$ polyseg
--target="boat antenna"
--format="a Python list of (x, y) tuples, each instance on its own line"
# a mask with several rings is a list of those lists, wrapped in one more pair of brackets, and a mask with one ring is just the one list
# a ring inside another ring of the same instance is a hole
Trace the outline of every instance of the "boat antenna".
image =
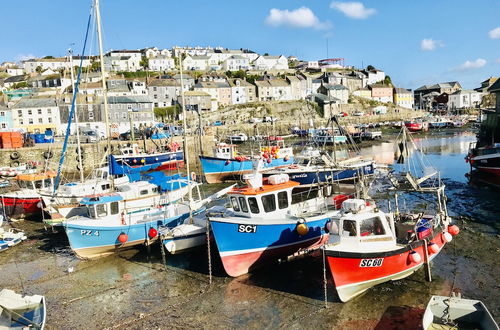
[(188, 179), (188, 188), (189, 210), (189, 222), (192, 223), (192, 208), (191, 208), (193, 197), (192, 199), (191, 178), (189, 160), (189, 150), (187, 142), (187, 116), (185, 104), (185, 100), (183, 80), (183, 72), (182, 53), (179, 59), (180, 69), (181, 96), (182, 107), (183, 119), (183, 133), (184, 153), (186, 168)]
[[(107, 149), (106, 151), (108, 155), (108, 167), (111, 162), (110, 160), (111, 156), (111, 137), (109, 119), (109, 115), (107, 95), (107, 90), (105, 70), (103, 51), (102, 34), (102, 30), (100, 10), (100, 0), (95, 0), (95, 7), (97, 26), (98, 37), (99, 51), (100, 64), (101, 70), (101, 79), (103, 91), (103, 101), (105, 122), (107, 141)], [(111, 191), (113, 191), (115, 187), (114, 178), (115, 177), (111, 176)]]
[(73, 114), (74, 116), (75, 108), (76, 96), (78, 91), (82, 69), (83, 64), (83, 60), (85, 53), (87, 41), (91, 24), (92, 12), (89, 13), (89, 18), (87, 23), (87, 27), (83, 46), (82, 55), (80, 59), (80, 64), (78, 72), (77, 79), (73, 93), (73, 97), (72, 101), (71, 108), (68, 118), (68, 124), (66, 129), (66, 133), (64, 139), (63, 147), (61, 152), (61, 156), (59, 161), (57, 173), (54, 184), (53, 189), (53, 195), (55, 195), (57, 189), (60, 182), (60, 178), (61, 174), (62, 166), (64, 162), (68, 141), (70, 134), (70, 130)]

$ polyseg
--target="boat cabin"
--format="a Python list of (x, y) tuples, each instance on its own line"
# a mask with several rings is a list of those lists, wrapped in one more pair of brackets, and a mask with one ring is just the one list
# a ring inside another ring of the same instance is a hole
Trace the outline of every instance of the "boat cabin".
[(233, 188), (228, 194), (232, 209), (236, 216), (247, 217), (255, 217), (259, 218), (268, 217), (276, 217), (285, 215), (290, 209), (292, 202), (292, 189), (300, 184), (296, 182), (290, 181), (287, 174), (272, 175), (267, 178), (261, 179), (261, 184), (259, 185), (251, 182), (247, 182), (247, 186), (240, 188)]
[(21, 174), (16, 176), (16, 180), (18, 185), (21, 189), (33, 189), (31, 190), (40, 189), (45, 189), (53, 187), (54, 181), (54, 177), (56, 177), (56, 173), (52, 171), (46, 171), (48, 172), (41, 173), (25, 174)]
[(120, 211), (120, 203), (118, 203), (124, 199), (119, 194), (113, 193), (101, 195), (95, 195), (86, 197), (81, 200), (80, 204), (87, 207), (88, 212), (88, 216), (93, 219), (98, 219), (110, 215), (117, 215)]
[(345, 246), (349, 246), (354, 248), (364, 246), (365, 248), (369, 245), (378, 244), (381, 242), (395, 244), (395, 239), (392, 228), (394, 228), (394, 221), (392, 215), (379, 211), (375, 205), (371, 205), (363, 199), (347, 199), (342, 204), (342, 211), (339, 216), (331, 219), (329, 225), (330, 243), (341, 243)]
[(232, 159), (237, 156), (237, 146), (232, 144), (221, 143), (216, 145), (213, 149), (214, 157), (224, 159)]
[(134, 144), (124, 147), (120, 148), (121, 155), (128, 156), (134, 156), (138, 155), (142, 153), (142, 149), (139, 148), (138, 144)]

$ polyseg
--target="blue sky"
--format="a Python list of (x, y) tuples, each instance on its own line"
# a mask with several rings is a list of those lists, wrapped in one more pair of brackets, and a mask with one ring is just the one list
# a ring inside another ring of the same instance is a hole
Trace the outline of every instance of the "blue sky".
[[(379, 1), (374, 0), (361, 2), (302, 0), (255, 1), (149, 0), (101, 0), (104, 31), (105, 49), (141, 48), (154, 45), (160, 48), (169, 48), (175, 45), (208, 45), (232, 48), (248, 48), (261, 53), (295, 55), (302, 59), (315, 60), (330, 57), (343, 57), (348, 65), (361, 66), (370, 64), (385, 71), (398, 86), (412, 88), (443, 81), (457, 80), (466, 88), (474, 88), (487, 77), (500, 75), (500, 0), (463, 1), (459, 0)], [(22, 1), (2, 1), (2, 13), (0, 43), (0, 62), (45, 55), (62, 56), (72, 42), (76, 53), (80, 52), (91, 0), (70, 1), (66, 0), (26, 0)], [(96, 53), (96, 42), (91, 49)]]

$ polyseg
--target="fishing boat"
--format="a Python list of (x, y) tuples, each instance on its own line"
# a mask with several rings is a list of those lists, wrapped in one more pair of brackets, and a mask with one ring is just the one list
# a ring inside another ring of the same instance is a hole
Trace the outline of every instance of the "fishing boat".
[(492, 112), (483, 111), (485, 118), (481, 124), (477, 142), (470, 144), (468, 154), (465, 159), (474, 168), (488, 175), (500, 176), (500, 111)]
[(242, 143), (248, 141), (248, 137), (245, 133), (241, 133), (241, 132), (232, 135), (228, 137), (228, 141), (231, 143)]
[(46, 308), (45, 299), (42, 295), (23, 296), (8, 289), (2, 289), (0, 292), (0, 329), (38, 329), (43, 330), (46, 322)]
[(450, 120), (442, 117), (434, 117), (429, 119), (429, 128), (435, 129), (444, 128), (451, 126), (452, 124)]
[(428, 122), (424, 121), (420, 119), (415, 119), (417, 120), (406, 121), (404, 124), (409, 131), (411, 132), (415, 132), (428, 131), (429, 126)]
[(315, 130), (312, 136), (312, 141), (313, 141), (319, 145), (325, 145), (342, 144), (347, 142), (347, 137), (343, 134), (337, 129), (333, 130), (333, 134), (331, 129), (324, 128), (320, 128), (316, 130)]
[(245, 176), (246, 185), (240, 188), (234, 188), (228, 192), (230, 207), (216, 206), (206, 211), (224, 268), (228, 275), (235, 277), (245, 274), (259, 267), (265, 263), (318, 247), (326, 240), (328, 236), (324, 228), (325, 223), (337, 212), (331, 194), (324, 193), (320, 190), (309, 199), (307, 194), (292, 194), (292, 190), (300, 185), (296, 182), (290, 181), (288, 175), (284, 174), (263, 178), (257, 165), (253, 173)]
[(374, 174), (374, 165), (373, 161), (364, 160), (356, 158), (346, 160), (335, 163), (331, 157), (324, 153), (322, 154), (319, 150), (312, 147), (308, 147), (296, 156), (294, 164), (274, 169), (262, 171), (265, 177), (277, 174), (287, 174), (291, 181), (299, 182), (302, 187), (309, 187), (321, 183), (326, 183), (351, 181), (359, 177), (367, 177)]
[(4, 208), (5, 213), (7, 216), (15, 218), (20, 216), (25, 217), (41, 214), (43, 207), (42, 197), (41, 197), (40, 192), (44, 189), (53, 187), (56, 173), (52, 171), (48, 171), (41, 173), (25, 174), (17, 175), (15, 179), (20, 189), (15, 191), (11, 191), (0, 195), (0, 200)]
[(146, 165), (158, 164), (154, 171), (161, 171), (174, 170), (184, 166), (184, 155), (179, 145), (175, 143), (171, 143), (168, 147), (169, 150), (164, 152), (152, 152), (148, 153), (141, 150), (136, 143), (129, 146), (120, 148), (121, 155), (113, 155), (118, 163), (132, 167), (138, 167)]
[(18, 244), (27, 239), (27, 237), (24, 232), (21, 231), (17, 229), (12, 228), (6, 231), (6, 230), (0, 227), (0, 240), (1, 244), (5, 243), (8, 247), (12, 247)]
[[(385, 282), (397, 280), (407, 277), (435, 258), (445, 245), (452, 240), (452, 235), (458, 234), (458, 226), (449, 226), (450, 220), (445, 211), (433, 215), (415, 214), (395, 214), (383, 212), (371, 201), (366, 201), (362, 199), (351, 199), (343, 202), (341, 213), (331, 218), (327, 226), (330, 236), (327, 244), (323, 247), (338, 295), (341, 301), (346, 302), (359, 295), (374, 286)], [(444, 195), (444, 187), (439, 192), (441, 199)]]
[(451, 297), (437, 296), (432, 296), (425, 310), (422, 322), (423, 330), (446, 329), (479, 329), (498, 330), (499, 327), (495, 320), (486, 307), (481, 301), (462, 298), (460, 294), (452, 293)]
[[(252, 163), (255, 158), (250, 155), (239, 155), (236, 145), (223, 143), (219, 143), (213, 149), (214, 157), (200, 155), (200, 159), (204, 175), (207, 183), (219, 183), (228, 180), (240, 180), (242, 175), (247, 174), (252, 172)], [(272, 146), (268, 147), (263, 147), (257, 156), (267, 157), (262, 169), (271, 169), (287, 165), (292, 164), (294, 159), (293, 151), (291, 147), (285, 147), (283, 140), (276, 140)]]

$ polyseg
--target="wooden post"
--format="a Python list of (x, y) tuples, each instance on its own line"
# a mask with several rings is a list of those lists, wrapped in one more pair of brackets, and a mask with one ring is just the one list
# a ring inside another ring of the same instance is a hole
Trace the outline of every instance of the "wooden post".
[(424, 240), (424, 265), (426, 277), (426, 280), (430, 282), (432, 281), (431, 270), (431, 269), (428, 252), (428, 247), (427, 240)]

